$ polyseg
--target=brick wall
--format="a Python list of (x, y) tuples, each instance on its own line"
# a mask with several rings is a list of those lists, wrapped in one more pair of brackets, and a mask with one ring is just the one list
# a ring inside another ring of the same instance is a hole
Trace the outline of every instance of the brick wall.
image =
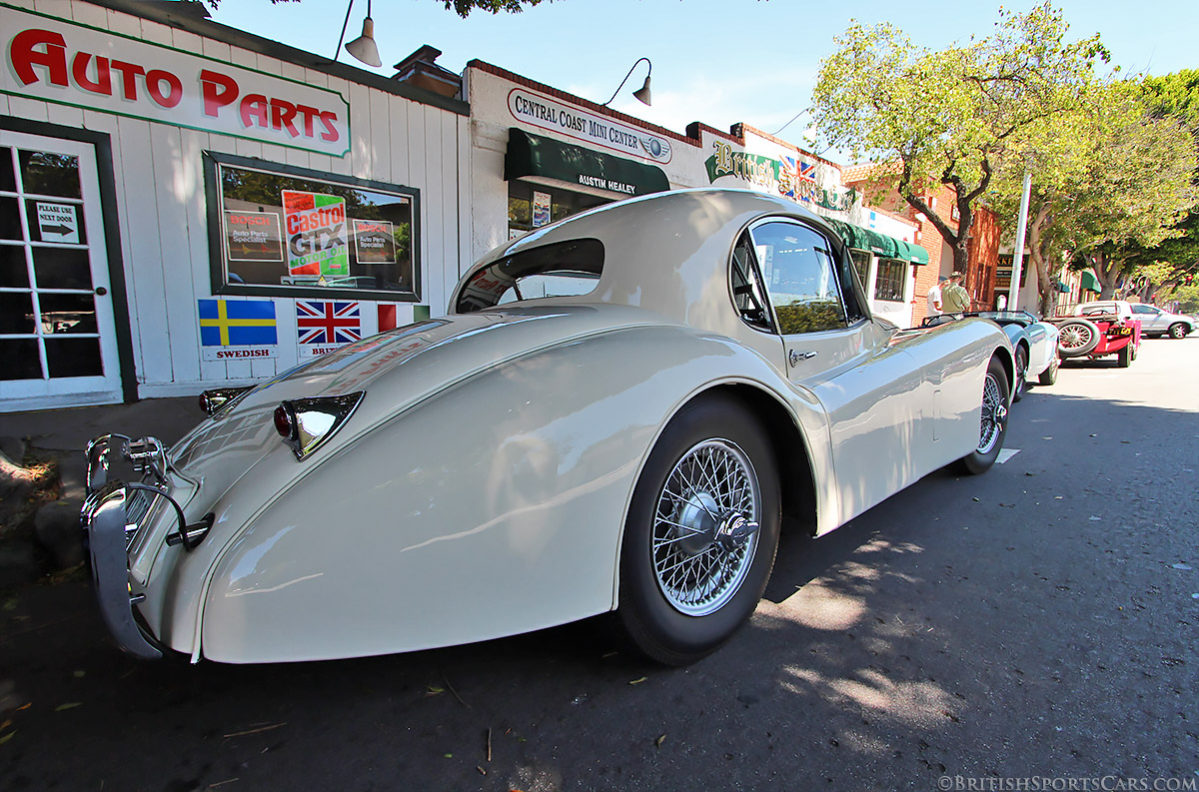
[[(914, 266), (913, 324), (918, 325), (927, 314), (927, 293), (938, 282), (939, 276), (952, 272), (951, 253), (935, 226), (928, 220), (921, 217), (893, 187), (895, 176), (894, 169), (857, 166), (845, 169), (846, 184), (862, 192), (865, 206), (885, 209), (918, 223), (917, 242), (929, 252), (928, 266)], [(976, 207), (968, 250), (968, 267), (964, 284), (971, 295), (975, 309), (984, 310), (994, 308), (994, 287), (998, 256), (1000, 228), (997, 216), (985, 207)], [(957, 220), (950, 217), (956, 197), (954, 191), (943, 185), (936, 185), (925, 198), (953, 230), (957, 231)]]

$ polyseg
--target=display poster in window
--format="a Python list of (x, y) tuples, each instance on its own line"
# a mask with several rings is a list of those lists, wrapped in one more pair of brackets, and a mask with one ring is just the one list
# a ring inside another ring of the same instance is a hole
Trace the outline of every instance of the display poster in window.
[(254, 261), (279, 262), (283, 261), (281, 227), (279, 214), (270, 212), (246, 212), (226, 210), (224, 226), (227, 255), (230, 261)]
[(396, 262), (396, 247), (393, 224), (387, 221), (375, 221), (354, 219), (353, 224), (353, 232), (356, 257), (359, 262), (380, 264)]
[(282, 193), (288, 244), (288, 269), (291, 276), (308, 276), (318, 278), (343, 277), (349, 275), (349, 252), (347, 236), (345, 198), (333, 195), (285, 190)]
[(316, 300), (345, 300), (372, 299), (393, 302), (419, 302), (419, 192), (415, 189), (269, 163), (213, 152), (205, 153), (207, 189), (214, 199), (209, 204), (211, 267), (214, 295), (272, 296)]
[(533, 192), (533, 200), (532, 227), (537, 228), (547, 225), (551, 222), (551, 194), (535, 191)]

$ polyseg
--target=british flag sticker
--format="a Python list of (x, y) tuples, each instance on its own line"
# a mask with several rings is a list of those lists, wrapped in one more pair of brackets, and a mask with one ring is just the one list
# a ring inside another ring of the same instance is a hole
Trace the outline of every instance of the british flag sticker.
[(356, 301), (321, 301), (297, 300), (296, 304), (299, 356), (301, 360), (311, 359), (331, 352), (346, 344), (358, 341), (362, 336), (360, 303)]

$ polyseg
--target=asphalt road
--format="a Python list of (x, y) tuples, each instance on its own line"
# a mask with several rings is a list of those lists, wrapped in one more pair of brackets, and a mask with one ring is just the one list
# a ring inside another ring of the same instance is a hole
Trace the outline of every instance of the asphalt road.
[(1006, 446), (1019, 452), (980, 478), (938, 472), (819, 541), (786, 533), (768, 593), (750, 624), (721, 652), (683, 671), (654, 667), (622, 653), (601, 620), (468, 647), (364, 660), (254, 667), (128, 661), (108, 642), (81, 580), (44, 584), (3, 597), (0, 619), (0, 790), (676, 790), (1195, 789), (1199, 778), (1199, 506), (1199, 336), (1179, 341), (1149, 339), (1128, 371), (1107, 362), (1065, 367), (1056, 386), (1036, 389), (1014, 409)]

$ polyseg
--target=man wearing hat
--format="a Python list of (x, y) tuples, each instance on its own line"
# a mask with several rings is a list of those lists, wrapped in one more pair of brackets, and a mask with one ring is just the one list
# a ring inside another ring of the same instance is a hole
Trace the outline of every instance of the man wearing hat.
[(969, 310), (971, 303), (970, 295), (961, 283), (963, 277), (961, 273), (955, 272), (948, 277), (949, 283), (943, 287), (941, 297), (942, 307), (945, 313), (959, 314)]
[(927, 316), (936, 316), (942, 313), (942, 288), (947, 280), (947, 276), (940, 276), (937, 284), (930, 288), (927, 295)]

